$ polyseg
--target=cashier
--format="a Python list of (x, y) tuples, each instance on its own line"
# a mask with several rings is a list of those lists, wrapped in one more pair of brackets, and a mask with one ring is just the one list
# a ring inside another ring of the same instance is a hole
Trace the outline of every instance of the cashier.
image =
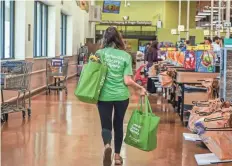
[(220, 43), (220, 39), (217, 35), (216, 37), (214, 37), (212, 45), (213, 49), (213, 52), (217, 55), (217, 59), (220, 58), (221, 50)]

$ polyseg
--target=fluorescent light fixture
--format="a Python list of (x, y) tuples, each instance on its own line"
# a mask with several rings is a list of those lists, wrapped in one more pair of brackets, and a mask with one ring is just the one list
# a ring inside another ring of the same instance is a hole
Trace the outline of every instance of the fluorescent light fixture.
[(201, 16), (197, 15), (197, 16), (194, 17), (196, 18), (206, 18), (206, 16)]
[[(219, 7), (213, 7), (213, 9), (219, 9)], [(221, 7), (221, 9), (226, 9), (226, 7)], [(208, 8), (211, 9), (211, 7)]]
[[(203, 10), (204, 13), (211, 13), (211, 10)], [(217, 13), (219, 11), (213, 10), (214, 13)]]
[(198, 15), (201, 16), (210, 16), (212, 14), (210, 13), (198, 12)]

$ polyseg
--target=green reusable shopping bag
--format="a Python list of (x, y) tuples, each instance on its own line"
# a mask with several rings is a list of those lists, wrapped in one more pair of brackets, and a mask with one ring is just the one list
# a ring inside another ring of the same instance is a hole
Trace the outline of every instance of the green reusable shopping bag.
[(157, 117), (154, 113), (153, 115), (152, 110), (147, 96), (145, 96), (145, 112), (143, 112), (143, 109), (142, 102), (140, 102), (140, 109), (134, 110), (127, 127), (127, 131), (125, 139), (125, 143), (129, 145), (144, 151), (150, 151), (154, 150), (157, 146), (157, 133), (158, 125), (160, 121), (160, 117)]
[(75, 91), (75, 94), (79, 100), (86, 103), (95, 104), (99, 101), (98, 100), (102, 86), (103, 86), (107, 71), (107, 67), (104, 63), (94, 62), (90, 61), (89, 63), (85, 65), (81, 73), (81, 75), (79, 81), (79, 82)]

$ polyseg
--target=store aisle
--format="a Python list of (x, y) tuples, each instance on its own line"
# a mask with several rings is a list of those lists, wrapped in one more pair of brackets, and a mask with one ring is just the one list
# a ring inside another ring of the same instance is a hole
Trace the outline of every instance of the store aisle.
[[(48, 96), (41, 94), (33, 98), (32, 105), (32, 119), (23, 121), (22, 122), (21, 113), (13, 114), (9, 116), (8, 124), (4, 124), (2, 128), (2, 166), (90, 166), (102, 166), (102, 157), (103, 147), (100, 132), (100, 122), (97, 110), (95, 105), (89, 105), (79, 102), (73, 94), (76, 84), (76, 80), (72, 79), (68, 85), (69, 89), (69, 93), (67, 97), (63, 93), (58, 96), (55, 92)], [(158, 134), (158, 147), (155, 151), (148, 153), (123, 145), (122, 154), (125, 161), (124, 166), (152, 166), (156, 165), (163, 166), (195, 166), (196, 164), (194, 157), (194, 153), (207, 153), (208, 151), (196, 146), (195, 143), (183, 141), (182, 137), (182, 133), (188, 130), (179, 123), (179, 117), (173, 112), (172, 107), (167, 104), (159, 97), (152, 96), (151, 101), (154, 113), (161, 117), (161, 121)], [(126, 126), (132, 111), (137, 106), (137, 98), (134, 93), (130, 101), (129, 109), (127, 112), (124, 127)]]

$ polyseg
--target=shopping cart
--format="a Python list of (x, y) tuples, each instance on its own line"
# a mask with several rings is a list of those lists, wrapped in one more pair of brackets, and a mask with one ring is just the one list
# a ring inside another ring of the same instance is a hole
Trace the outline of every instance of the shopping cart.
[[(31, 94), (30, 89), (31, 75), (33, 64), (32, 62), (20, 61), (6, 61), (1, 63), (1, 96), (2, 100), (1, 107), (1, 120), (4, 121), (8, 121), (8, 113), (18, 112), (22, 111), (22, 115), (24, 119), (26, 115), (26, 111), (28, 111), (28, 115), (30, 118), (31, 114)], [(5, 102), (4, 99), (4, 91), (16, 91), (18, 94), (15, 102)]]
[[(59, 91), (64, 89), (67, 96), (68, 91), (67, 90), (67, 83), (68, 65), (69, 59), (67, 58), (49, 58), (51, 59), (47, 59), (46, 64), (46, 81), (47, 89), (46, 94), (50, 94), (51, 89), (52, 90), (56, 90), (58, 94)], [(52, 84), (51, 82), (52, 80)]]

